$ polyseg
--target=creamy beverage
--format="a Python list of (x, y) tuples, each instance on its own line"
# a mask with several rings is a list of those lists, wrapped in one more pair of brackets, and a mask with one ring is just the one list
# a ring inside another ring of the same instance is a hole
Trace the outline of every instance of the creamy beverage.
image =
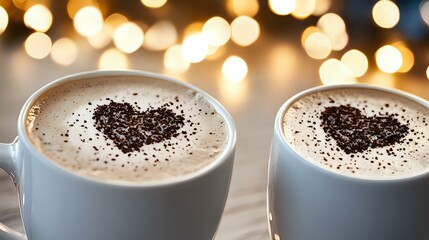
[(341, 88), (339, 89), (327, 90), (306, 95), (293, 103), (286, 111), (283, 118), (283, 132), (286, 140), (298, 154), (307, 160), (321, 167), (340, 174), (368, 179), (387, 179), (409, 177), (425, 172), (429, 169), (429, 109), (407, 98), (374, 89), (354, 88)]
[(207, 166), (221, 154), (228, 140), (227, 124), (206, 98), (197, 92), (176, 83), (147, 77), (132, 76), (91, 78), (68, 82), (57, 86), (45, 92), (33, 102), (27, 113), (27, 133), (32, 143), (49, 159), (69, 171), (100, 180), (136, 182), (169, 179), (193, 173)]

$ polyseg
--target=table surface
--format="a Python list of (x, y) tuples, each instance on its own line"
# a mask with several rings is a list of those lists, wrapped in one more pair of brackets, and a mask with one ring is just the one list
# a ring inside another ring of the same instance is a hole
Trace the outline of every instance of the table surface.
[[(318, 71), (322, 61), (309, 58), (297, 42), (273, 38), (263, 38), (249, 49), (234, 47), (227, 49), (228, 53), (237, 54), (247, 61), (249, 69), (247, 77), (239, 83), (230, 82), (222, 77), (221, 66), (227, 55), (194, 64), (185, 74), (177, 75), (166, 72), (162, 65), (163, 53), (141, 50), (129, 56), (130, 68), (166, 74), (186, 81), (206, 91), (220, 101), (231, 114), (235, 121), (237, 129), (237, 149), (229, 195), (217, 236), (217, 240), (245, 240), (268, 239), (268, 231), (266, 213), (266, 194), (268, 159), (275, 115), (282, 103), (290, 97), (303, 90), (321, 84)], [(11, 142), (17, 134), (16, 123), (21, 106), (33, 91), (59, 77), (77, 72), (96, 69), (100, 52), (89, 49), (89, 45), (84, 42), (80, 45), (80, 53), (76, 63), (66, 67), (55, 64), (49, 57), (42, 60), (36, 60), (27, 56), (20, 45), (6, 49), (0, 46), (0, 142)], [(429, 100), (429, 81), (422, 76), (411, 76), (411, 74), (391, 75), (375, 71), (370, 71), (358, 81), (376, 85), (396, 88), (410, 92)], [(0, 169), (0, 221), (15, 229), (23, 231), (19, 212), (16, 189), (8, 176)]]

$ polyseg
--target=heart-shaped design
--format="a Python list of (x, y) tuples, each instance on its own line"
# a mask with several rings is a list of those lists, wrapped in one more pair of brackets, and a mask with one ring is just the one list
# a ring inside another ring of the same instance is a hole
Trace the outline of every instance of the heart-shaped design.
[(108, 104), (97, 106), (93, 114), (94, 125), (96, 129), (104, 134), (105, 138), (112, 140), (115, 145), (124, 153), (139, 151), (145, 145), (163, 142), (179, 135), (179, 129), (184, 126), (185, 122), (184, 116), (176, 114), (170, 109), (168, 109), (168, 103), (158, 108), (150, 108), (144, 111), (140, 111), (127, 102), (119, 103), (112, 101)]
[(393, 115), (375, 116), (370, 116), (370, 117), (363, 115), (359, 109), (346, 105), (327, 107), (322, 112), (320, 118), (322, 121), (321, 126), (329, 138), (330, 136), (336, 141), (338, 146), (348, 154), (355, 153), (361, 153), (370, 148), (377, 148), (391, 145), (402, 142), (404, 137), (408, 134), (408, 126), (400, 123)]

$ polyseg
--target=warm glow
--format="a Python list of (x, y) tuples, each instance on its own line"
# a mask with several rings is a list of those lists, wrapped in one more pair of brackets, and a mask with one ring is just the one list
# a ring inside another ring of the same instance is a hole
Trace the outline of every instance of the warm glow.
[(309, 26), (311, 27), (307, 27), (303, 32), (301, 38), (301, 44), (304, 48), (305, 46), (305, 42), (310, 35), (316, 32), (320, 32), (320, 29), (314, 26)]
[(129, 67), (129, 61), (126, 55), (120, 51), (114, 48), (110, 48), (105, 51), (101, 56), (99, 60), (98, 67), (100, 69), (128, 69)]
[(33, 6), (25, 12), (24, 17), (24, 22), (26, 26), (40, 32), (46, 32), (51, 26), (53, 18), (51, 13), (49, 9), (43, 5), (39, 4)]
[(247, 102), (250, 93), (249, 88), (249, 81), (242, 81), (236, 82), (230, 81), (221, 76), (222, 78), (217, 81), (218, 85), (219, 95), (220, 101), (229, 109), (239, 109), (243, 104)]
[(258, 22), (254, 19), (250, 17), (246, 16), (240, 16), (235, 19), (231, 24), (231, 29), (232, 33), (231, 38), (235, 43), (241, 46), (248, 46), (254, 43), (258, 38), (260, 34), (260, 28)]
[(190, 67), (190, 63), (183, 58), (181, 51), (181, 46), (177, 44), (176, 44), (167, 49), (164, 55), (164, 65), (166, 69), (170, 72), (177, 73), (182, 73), (186, 72), (189, 68)]
[(116, 29), (117, 28), (121, 25), (128, 22), (128, 19), (123, 15), (118, 13), (114, 13), (107, 17), (104, 23), (108, 31), (110, 36), (113, 37)]
[(410, 71), (414, 64), (414, 55), (412, 51), (408, 48), (406, 47), (404, 43), (400, 42), (396, 42), (398, 43), (392, 44), (393, 47), (397, 48), (400, 52), (402, 56), (402, 64), (398, 72), (403, 73)]
[(386, 45), (377, 50), (376, 54), (375, 55), (376, 61), (378, 68), (384, 72), (388, 73), (392, 73), (397, 72), (400, 68), (402, 64), (402, 56), (400, 51), (396, 48), (390, 45)]
[(77, 12), (73, 20), (74, 26), (77, 32), (83, 36), (89, 36), (97, 34), (102, 28), (103, 26), (103, 17), (99, 9), (91, 6), (89, 6), (81, 9)]
[[(92, 0), (68, 0), (67, 7), (67, 12), (69, 16), (69, 17), (73, 19), (78, 11), (83, 8), (87, 6), (94, 6), (94, 1)], [(23, 0), (25, 1), (27, 0)]]
[(159, 21), (152, 26), (148, 29), (145, 35), (144, 45), (149, 49), (154, 50), (164, 50), (176, 43), (177, 39), (177, 32), (175, 26), (171, 23), (167, 21)]
[(269, 6), (272, 12), (279, 15), (287, 15), (291, 13), (294, 9), (296, 5), (296, 0), (269, 0)]
[(9, 18), (8, 19), (8, 15), (6, 11), (3, 7), (0, 6), (0, 34), (4, 32), (4, 31), (7, 27)]
[(87, 37), (88, 41), (93, 48), (101, 49), (105, 47), (111, 42), (112, 38), (110, 32), (110, 28), (106, 25), (104, 23), (102, 30), (95, 34)]
[(259, 4), (258, 0), (227, 0), (227, 9), (230, 14), (230, 15), (241, 16), (243, 15), (251, 17), (255, 16), (259, 10)]
[(213, 17), (206, 22), (203, 27), (202, 32), (203, 35), (209, 45), (217, 46), (221, 46), (225, 44), (230, 38), (231, 34), (231, 29), (229, 23), (224, 19), (220, 17)]
[(374, 20), (377, 25), (383, 28), (392, 28), (399, 22), (400, 16), (400, 12), (398, 7), (393, 1), (387, 0), (379, 0), (374, 6), (372, 10), (372, 15)]
[(44, 58), (50, 53), (52, 45), (51, 39), (46, 34), (39, 32), (35, 32), (28, 37), (25, 42), (25, 49), (28, 55), (33, 58), (38, 59), (42, 59)]
[(429, 80), (429, 65), (426, 70), (426, 75)]
[(234, 82), (238, 82), (243, 80), (246, 76), (248, 71), (248, 68), (246, 62), (241, 58), (237, 56), (231, 56), (223, 63), (222, 70), (223, 76), (230, 81)]
[(429, 25), (429, 1), (425, 1), (421, 6), (420, 9), (420, 13), (422, 18), (427, 25)]
[(335, 38), (330, 38), (331, 44), (332, 46), (332, 50), (337, 51), (343, 50), (346, 46), (348, 43), (349, 38), (347, 33), (345, 32), (343, 32), (343, 33), (339, 35), (334, 37)]
[(19, 9), (24, 10), (28, 9), (28, 4), (26, 0), (12, 0), (13, 3), (15, 7), (17, 7)]
[(116, 47), (120, 50), (125, 53), (130, 53), (134, 52), (138, 49), (140, 48), (143, 43), (144, 39), (144, 35), (142, 30), (141, 29), (137, 24), (132, 22), (128, 22), (121, 25), (117, 28), (114, 34), (113, 40)]
[(344, 68), (344, 72), (353, 77), (360, 77), (365, 74), (368, 68), (368, 60), (364, 53), (358, 50), (354, 49), (347, 51), (342, 57), (341, 60)]
[(183, 36), (185, 36), (185, 37), (197, 34), (200, 34), (203, 28), (204, 24), (200, 22), (195, 22), (188, 25), (183, 32)]
[(296, 0), (296, 5), (292, 12), (292, 14), (295, 18), (300, 19), (304, 19), (311, 15), (315, 9), (316, 1), (317, 0), (298, 0), (297, 2)]
[(78, 55), (78, 48), (74, 41), (68, 38), (61, 38), (56, 41), (52, 46), (51, 54), (51, 58), (57, 63), (64, 66), (71, 65), (76, 59)]
[(331, 50), (331, 43), (329, 39), (325, 34), (318, 32), (314, 32), (308, 36), (305, 42), (304, 48), (309, 56), (315, 59), (323, 59), (327, 57), (330, 54)]
[(339, 36), (345, 32), (346, 30), (346, 26), (344, 20), (338, 15), (334, 13), (327, 13), (320, 18), (317, 23), (317, 27), (322, 30), (322, 32), (326, 34), (330, 39), (334, 39), (335, 37)]
[(332, 0), (316, 0), (316, 3), (315, 8), (313, 12), (313, 15), (318, 16), (320, 16), (324, 14), (329, 11), (330, 8), (332, 3)]
[(184, 40), (182, 45), (181, 48), (181, 53), (184, 59), (189, 62), (193, 63), (197, 63), (202, 61), (207, 56), (208, 50), (208, 45), (205, 40), (203, 36), (200, 34), (196, 34), (188, 37)]
[(325, 85), (338, 84), (350, 83), (354, 83), (357, 81), (356, 80), (348, 75), (343, 71), (344, 67), (341, 61), (340, 61), (336, 59), (327, 59), (320, 67), (319, 72), (320, 78), (323, 84)]
[(141, 0), (142, 3), (146, 6), (152, 8), (158, 8), (163, 6), (167, 1), (168, 0)]
[(269, 75), (269, 79), (273, 82), (272, 87), (277, 88), (280, 86), (285, 86), (286, 83), (293, 81), (295, 76), (299, 71), (299, 56), (296, 49), (292, 44), (288, 44), (282, 43), (282, 44), (271, 46), (267, 55), (267, 61), (263, 61), (266, 65), (267, 71), (266, 71)]

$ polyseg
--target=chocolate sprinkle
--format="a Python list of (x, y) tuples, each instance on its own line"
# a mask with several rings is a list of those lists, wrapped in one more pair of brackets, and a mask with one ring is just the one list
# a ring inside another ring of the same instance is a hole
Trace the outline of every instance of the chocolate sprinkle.
[(105, 137), (109, 139), (124, 153), (139, 151), (144, 145), (148, 145), (165, 141), (178, 136), (180, 133), (180, 129), (185, 125), (185, 119), (183, 115), (178, 115), (164, 105), (160, 107), (156, 108), (151, 107), (145, 111), (141, 112), (127, 102), (119, 103), (112, 101), (108, 104), (97, 106), (93, 114), (94, 126), (97, 130), (103, 133)]
[(409, 130), (408, 126), (400, 123), (393, 115), (374, 116), (368, 117), (363, 115), (359, 109), (350, 106), (340, 105), (341, 106), (327, 107), (322, 112), (320, 118), (322, 121), (321, 126), (328, 136), (336, 140), (337, 144), (342, 150), (348, 154), (355, 153), (361, 153), (370, 148), (379, 148), (403, 142), (403, 138), (408, 134)]

